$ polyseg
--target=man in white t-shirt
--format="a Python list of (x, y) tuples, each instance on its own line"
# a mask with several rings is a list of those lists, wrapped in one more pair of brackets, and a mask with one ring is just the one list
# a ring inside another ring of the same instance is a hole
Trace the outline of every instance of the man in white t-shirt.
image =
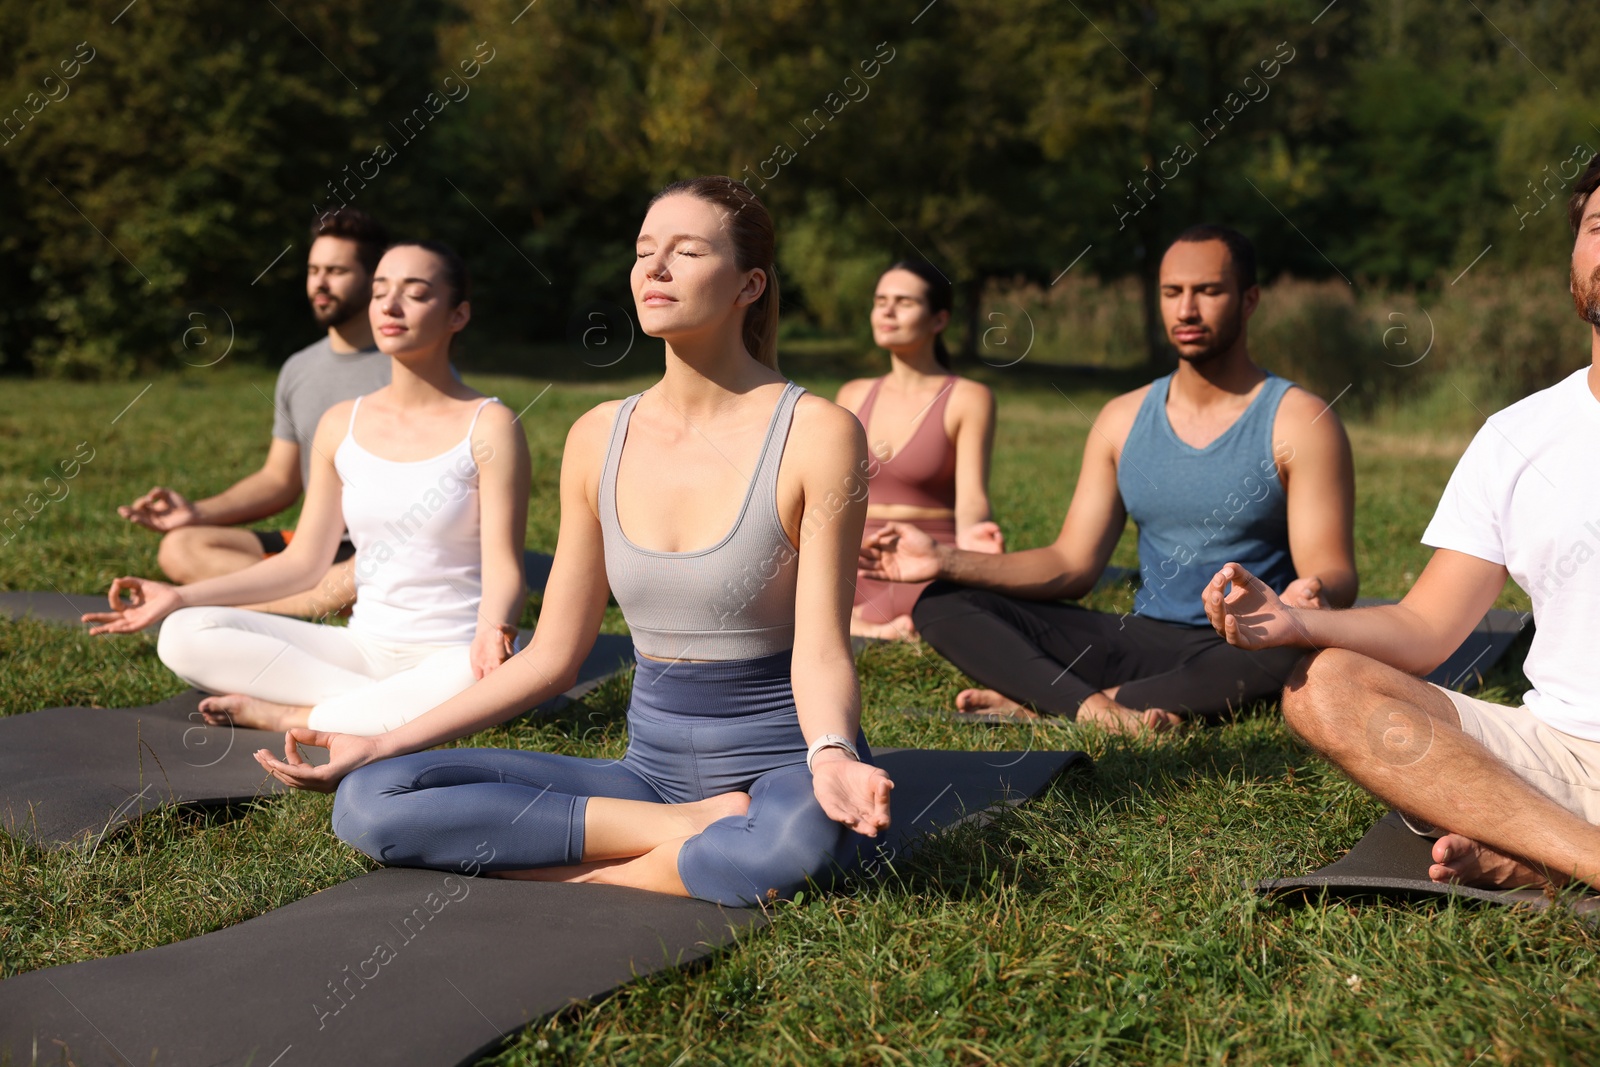
[[(237, 571), (283, 549), (293, 536), (293, 529), (251, 530), (242, 525), (277, 515), (294, 504), (307, 486), (313, 436), (322, 415), (329, 407), (390, 384), (391, 360), (376, 348), (369, 318), (371, 277), (388, 242), (384, 227), (361, 211), (348, 208), (319, 216), (312, 226), (305, 287), (314, 317), (327, 335), (288, 358), (280, 370), (273, 399), (275, 410), (271, 443), (263, 466), (216, 495), (192, 502), (173, 489), (157, 486), (118, 513), (130, 521), (164, 534), (158, 553), (158, 564), (172, 581), (183, 584)], [(310, 591), (253, 607), (271, 612), (315, 618), (342, 611), (354, 600), (353, 547), (344, 541), (327, 575)]]
[[(1560, 884), (1574, 878), (1600, 888), (1600, 469), (1600, 196), (1600, 156), (1596, 156), (1576, 182), (1568, 214), (1576, 238), (1571, 259), (1571, 290), (1578, 313), (1592, 328), (1590, 366), (1490, 417), (1459, 461), (1422, 541), (1437, 550), (1400, 604), (1332, 612), (1292, 609), (1235, 563), (1223, 567), (1203, 595), (1210, 621), (1231, 643), (1248, 649), (1293, 645), (1313, 649), (1285, 690), (1282, 710), (1292, 728), (1361, 785), (1400, 811), (1417, 832), (1442, 834), (1433, 846), (1430, 878), (1489, 887)], [(1458, 646), (1500, 594), (1508, 574), (1531, 598), (1537, 631), (1523, 670), (1532, 685), (1519, 708), (1493, 704), (1420, 681)]]

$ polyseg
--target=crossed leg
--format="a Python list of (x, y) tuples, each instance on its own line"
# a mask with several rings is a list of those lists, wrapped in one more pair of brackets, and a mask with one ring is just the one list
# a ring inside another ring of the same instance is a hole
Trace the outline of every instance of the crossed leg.
[(1283, 713), (1291, 729), (1363, 787), (1397, 809), (1452, 831), (1435, 843), (1430, 878), (1496, 888), (1564, 881), (1570, 877), (1600, 888), (1600, 829), (1562, 807), (1462, 730), (1455, 706), (1443, 692), (1415, 677), (1346, 649), (1326, 649), (1308, 657), (1290, 679), (1283, 696)]

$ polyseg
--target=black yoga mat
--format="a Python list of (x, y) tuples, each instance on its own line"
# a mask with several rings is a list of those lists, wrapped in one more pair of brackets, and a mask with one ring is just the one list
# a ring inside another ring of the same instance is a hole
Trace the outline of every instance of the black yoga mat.
[[(1278, 878), (1261, 881), (1253, 887), (1260, 893), (1303, 900), (1325, 892), (1334, 897), (1369, 897), (1412, 900), (1452, 896), (1471, 900), (1545, 908), (1553, 902), (1550, 896), (1537, 889), (1493, 890), (1433, 882), (1428, 876), (1433, 839), (1414, 834), (1395, 811), (1382, 818), (1344, 857), (1327, 866), (1298, 878)], [(1600, 919), (1600, 897), (1584, 892), (1565, 892), (1558, 898), (1574, 911)]]
[[(769, 920), (758, 910), (724, 909), (708, 903), (613, 887), (516, 882), (429, 871), (384, 868), (235, 926), (190, 940), (120, 956), (50, 968), (0, 982), (0, 1055), (20, 1064), (65, 1061), (80, 1065), (225, 1065), (279, 1067), (372, 1063), (441, 1067), (468, 1062), (518, 1029), (559, 1010), (660, 970), (692, 964)], [(879, 761), (895, 779), (894, 828), (884, 844), (884, 856), (902, 853), (930, 832), (1039, 794), (1080, 752), (986, 753), (905, 750), (881, 752)], [(662, 1049), (661, 1063), (673, 1062), (682, 1050)]]
[[(82, 626), (81, 617), (86, 612), (108, 611), (108, 600), (105, 594), (70, 594), (52, 590), (48, 591), (0, 591), (0, 615), (12, 619), (31, 617), (40, 621)], [(158, 624), (147, 631), (153, 635), (159, 631)]]
[[(281, 751), (282, 733), (205, 724), (197, 709), (201, 694), (193, 690), (154, 705), (133, 709), (57, 708), (0, 718), (0, 824), (7, 832), (45, 847), (92, 844), (117, 827), (163, 805), (224, 806), (286, 789), (265, 773), (250, 755), (260, 747)], [(537, 710), (552, 709), (579, 698), (633, 661), (631, 638), (602, 633), (582, 666), (579, 684)], [(314, 762), (326, 761), (325, 751), (313, 748), (305, 753)]]
[[(0, 591), (0, 616), (16, 619), (30, 616), (41, 621), (81, 625), (81, 616), (87, 612), (106, 611), (108, 604), (105, 593), (87, 594), (67, 593), (56, 590), (42, 591)], [(525, 580), (530, 592), (541, 592), (548, 581), (553, 557), (539, 552), (524, 551)], [(153, 634), (159, 631), (158, 624), (147, 631)]]

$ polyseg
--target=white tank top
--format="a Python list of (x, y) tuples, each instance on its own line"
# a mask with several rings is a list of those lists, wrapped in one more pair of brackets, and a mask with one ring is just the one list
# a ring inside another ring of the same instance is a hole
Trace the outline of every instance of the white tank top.
[(479, 472), (472, 448), (472, 432), (484, 406), (498, 399), (490, 397), (477, 407), (465, 438), (446, 452), (428, 459), (406, 462), (383, 459), (360, 446), (353, 434), (361, 397), (356, 399), (346, 436), (333, 457), (341, 479), (343, 516), (356, 552), (354, 564), (357, 597), (349, 627), (373, 638), (407, 644), (468, 644), (475, 635), (482, 592), (479, 490)]

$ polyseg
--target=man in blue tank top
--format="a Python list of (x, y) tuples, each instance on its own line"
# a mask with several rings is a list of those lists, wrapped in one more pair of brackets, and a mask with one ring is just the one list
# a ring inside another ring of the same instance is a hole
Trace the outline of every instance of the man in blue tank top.
[[(308, 482), (312, 440), (321, 417), (329, 407), (390, 384), (391, 360), (376, 348), (368, 315), (372, 274), (389, 241), (384, 227), (365, 213), (350, 208), (319, 216), (311, 227), (305, 290), (316, 322), (327, 334), (287, 359), (281, 368), (275, 389), (272, 440), (263, 466), (216, 495), (191, 501), (174, 489), (159, 485), (118, 511), (126, 520), (164, 534), (158, 553), (158, 564), (172, 581), (183, 584), (232, 573), (283, 550), (294, 530), (250, 530), (241, 525), (272, 517), (297, 503)], [(352, 547), (347, 538), (340, 546), (334, 566), (312, 591), (253, 607), (282, 614), (319, 617), (340, 611), (353, 601)]]
[[(1257, 366), (1249, 355), (1246, 326), (1259, 301), (1253, 245), (1234, 229), (1207, 225), (1186, 229), (1167, 250), (1160, 266), (1161, 307), (1180, 364), (1175, 372), (1106, 404), (1090, 429), (1079, 479), (1059, 536), (1050, 546), (1002, 555), (974, 553), (936, 542), (912, 527), (892, 523), (862, 550), (862, 570), (876, 578), (934, 582), (916, 603), (911, 618), (925, 641), (987, 688), (962, 691), (956, 712), (1005, 719), (1061, 716), (1125, 731), (1168, 728), (1189, 717), (1216, 717), (1277, 694), (1302, 653), (1286, 649), (1251, 652), (1229, 646), (1208, 624), (1201, 594), (1222, 562), (1244, 562), (1289, 603), (1306, 608), (1350, 605), (1357, 592), (1352, 530), (1354, 487), (1350, 447), (1342, 426), (1326, 402)], [(1141, 583), (1132, 613), (1120, 616), (1061, 602), (1087, 594), (1099, 579), (1130, 517), (1137, 526)]]
[[(1237, 561), (1223, 566), (1204, 595), (1216, 630), (1239, 647), (1312, 651), (1283, 693), (1284, 716), (1291, 728), (1363, 787), (1402, 812), (1414, 832), (1433, 838), (1429, 878), (1491, 888), (1565, 885), (1574, 879), (1600, 889), (1600, 656), (1600, 483), (1594, 468), (1600, 449), (1600, 196), (1600, 155), (1576, 178), (1567, 213), (1574, 240), (1569, 285), (1576, 312), (1591, 329), (1588, 360), (1556, 383), (1490, 416), (1462, 455), (1421, 538), (1435, 552), (1400, 604), (1307, 614), (1274, 596)], [(1510, 576), (1530, 597), (1536, 632), (1523, 669), (1530, 686), (1519, 707), (1486, 701), (1421, 680), (1453, 651), (1502, 592)]]

